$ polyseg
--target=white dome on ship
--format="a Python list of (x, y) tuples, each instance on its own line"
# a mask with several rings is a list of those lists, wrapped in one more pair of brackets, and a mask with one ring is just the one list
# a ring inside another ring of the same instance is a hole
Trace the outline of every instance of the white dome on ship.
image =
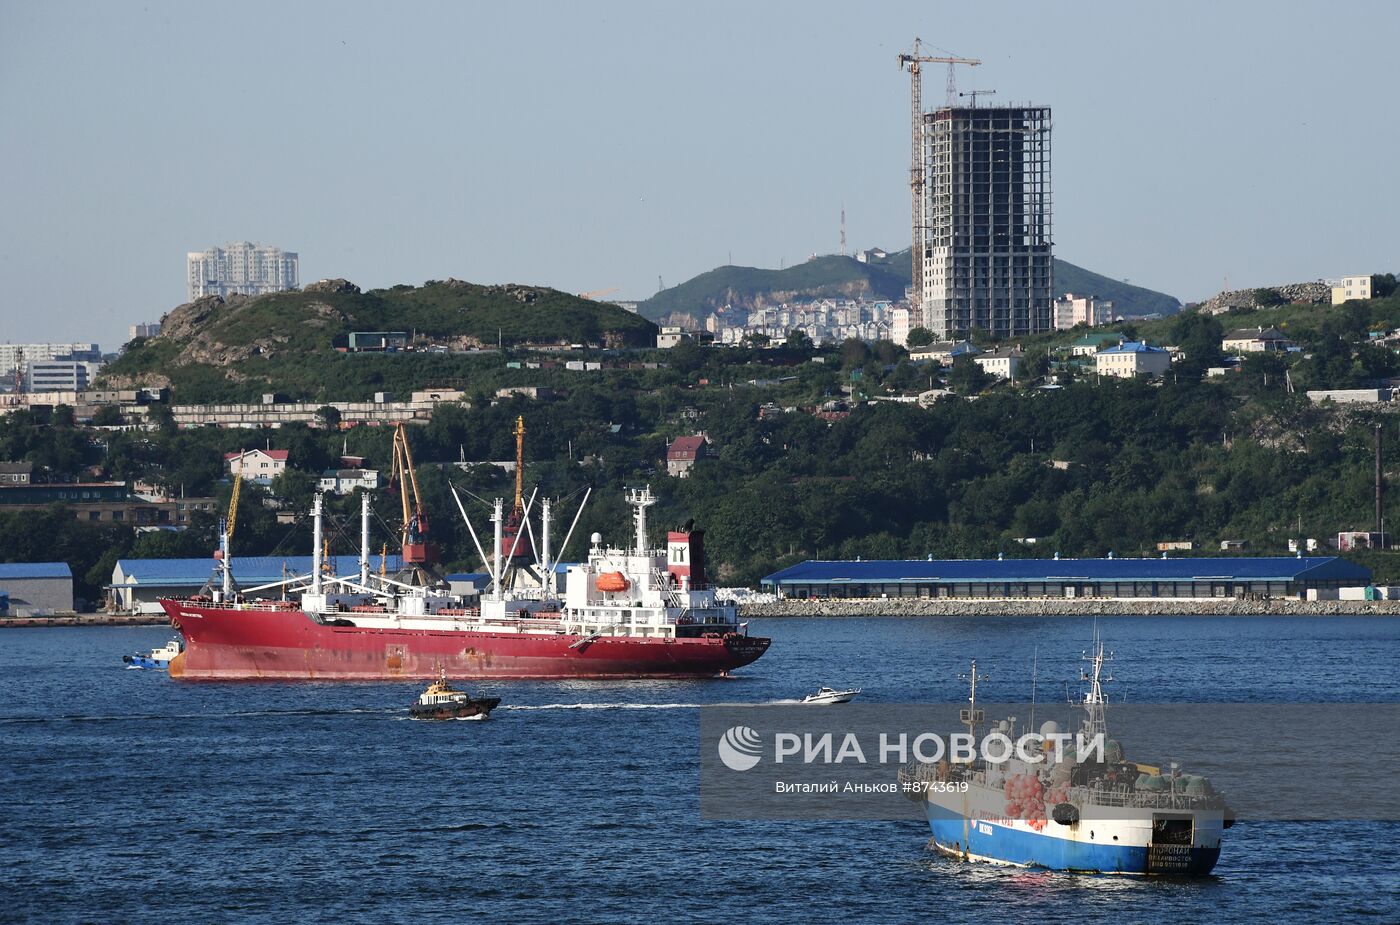
[(591, 535), (590, 540), (592, 544), (596, 546), (601, 544), (602, 537), (600, 533), (594, 531)]
[(1044, 738), (1048, 739), (1052, 736), (1059, 734), (1060, 728), (1057, 722), (1050, 720), (1043, 723), (1040, 728), (1040, 735)]

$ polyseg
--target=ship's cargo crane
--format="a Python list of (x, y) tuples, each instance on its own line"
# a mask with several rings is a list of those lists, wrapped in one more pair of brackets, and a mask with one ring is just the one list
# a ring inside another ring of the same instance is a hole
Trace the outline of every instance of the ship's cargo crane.
[(392, 449), (391, 482), (397, 480), (400, 495), (402, 519), (401, 542), (403, 560), (405, 568), (421, 565), (429, 561), (428, 535), (429, 531), (428, 519), (422, 503), (410, 449), (404, 425), (400, 422), (395, 425)]
[(956, 97), (954, 66), (960, 64), (976, 67), (982, 63), (979, 59), (962, 58), (949, 56), (928, 56), (920, 54), (921, 39), (915, 38), (912, 53), (900, 53), (897, 58), (901, 70), (909, 69), (911, 77), (911, 94), (912, 112), (910, 181), (912, 204), (911, 273), (911, 295), (910, 302), (911, 324), (924, 324), (921, 313), (923, 263), (926, 255), (925, 224), (923, 220), (925, 181), (923, 150), (922, 72), (921, 65), (925, 63), (946, 63), (948, 67), (947, 106), (952, 107)]

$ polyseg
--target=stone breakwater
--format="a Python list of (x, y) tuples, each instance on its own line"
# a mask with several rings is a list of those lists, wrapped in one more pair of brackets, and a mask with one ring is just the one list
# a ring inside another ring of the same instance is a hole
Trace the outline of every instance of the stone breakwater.
[(753, 618), (807, 617), (1038, 616), (1135, 615), (1161, 616), (1227, 615), (1250, 616), (1291, 615), (1307, 616), (1400, 614), (1400, 600), (1376, 601), (1307, 601), (1291, 599), (1112, 600), (1079, 598), (1033, 600), (895, 599), (792, 600), (747, 604), (743, 610), (744, 617)]
[(169, 618), (164, 614), (96, 614), (67, 614), (52, 616), (12, 617), (0, 617), (0, 628), (25, 628), (67, 626), (144, 626), (169, 625)]

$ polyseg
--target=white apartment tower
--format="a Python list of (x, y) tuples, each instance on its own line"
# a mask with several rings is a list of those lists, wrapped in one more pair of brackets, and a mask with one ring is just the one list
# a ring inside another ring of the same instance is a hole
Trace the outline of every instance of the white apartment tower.
[(227, 296), (231, 294), (259, 295), (298, 288), (298, 255), (278, 248), (242, 241), (198, 252), (187, 252), (187, 274), (188, 296), (189, 301), (208, 295)]
[(977, 327), (998, 339), (1052, 330), (1051, 116), (1049, 107), (988, 106), (943, 108), (923, 115), (924, 212), (915, 253), (922, 254), (922, 323), (941, 339), (959, 339)]

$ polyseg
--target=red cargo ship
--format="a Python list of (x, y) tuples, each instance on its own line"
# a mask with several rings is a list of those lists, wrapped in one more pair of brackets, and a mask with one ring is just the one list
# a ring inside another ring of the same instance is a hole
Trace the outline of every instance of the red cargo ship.
[[(390, 578), (369, 571), (369, 496), (362, 496), (361, 566), (358, 575), (346, 577), (322, 575), (321, 497), (314, 502), (313, 574), (295, 582), (235, 591), (229, 557), (221, 557), (222, 582), (207, 595), (160, 602), (187, 644), (169, 666), (171, 677), (190, 679), (393, 679), (458, 678), (684, 678), (712, 676), (747, 665), (765, 653), (771, 640), (749, 635), (734, 603), (718, 599), (705, 580), (703, 532), (688, 525), (669, 533), (665, 549), (648, 548), (645, 509), (656, 501), (649, 490), (631, 491), (637, 539), (632, 549), (605, 548), (595, 533), (586, 562), (568, 567), (562, 596), (555, 591), (556, 563), (551, 560), (549, 503), (543, 502), (538, 570), (519, 569), (518, 549), (502, 553), (506, 522), (501, 501), (494, 508), (495, 541), (491, 558), (481, 554), (491, 572), (491, 589), (475, 600), (452, 594), (444, 584), (427, 577), (426, 516), (409, 506), (405, 487), (404, 573)], [(253, 600), (252, 594), (278, 587), (299, 589), (299, 600)], [(511, 523), (528, 518), (530, 506), (517, 500)], [(538, 585), (525, 581), (505, 582), (507, 576), (537, 575)]]

